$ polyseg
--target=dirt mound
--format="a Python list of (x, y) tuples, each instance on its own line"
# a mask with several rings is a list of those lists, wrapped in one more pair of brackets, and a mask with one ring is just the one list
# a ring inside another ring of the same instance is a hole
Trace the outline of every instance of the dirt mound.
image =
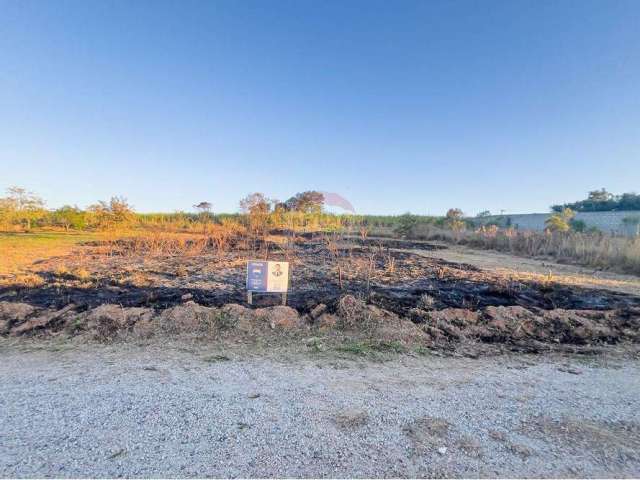
[(193, 301), (187, 301), (184, 305), (180, 305), (164, 310), (156, 320), (158, 327), (168, 333), (176, 333), (185, 332), (189, 333), (206, 330), (214, 326), (219, 315), (219, 309), (212, 307), (207, 307), (200, 305)]
[(530, 310), (520, 306), (490, 307), (475, 311), (455, 308), (432, 311), (413, 309), (411, 313), (414, 320), (422, 324), (424, 330), (435, 342), (456, 341), (467, 339), (477, 340), (488, 343), (519, 343), (529, 341), (557, 344), (569, 344), (582, 345), (598, 343), (613, 344), (621, 341), (640, 342), (640, 310), (609, 311), (589, 310)]
[[(392, 340), (415, 341), (424, 337), (423, 331), (407, 318), (401, 317), (392, 312), (367, 303), (360, 299), (351, 295), (346, 295), (340, 298), (338, 305), (336, 323), (337, 327), (356, 335), (374, 337), (386, 341)], [(320, 317), (326, 322), (332, 320), (324, 315)]]
[(368, 313), (366, 303), (360, 299), (352, 295), (343, 295), (338, 302), (338, 313), (340, 320), (340, 325), (344, 328), (351, 328), (362, 327), (366, 328), (371, 319)]
[(296, 309), (286, 306), (275, 306), (273, 307), (261, 308), (254, 311), (256, 318), (264, 321), (272, 328), (278, 327), (287, 329), (300, 327), (304, 325)]
[(324, 331), (329, 330), (335, 329), (340, 320), (338, 316), (333, 314), (327, 313), (323, 313), (314, 321), (314, 325), (319, 329)]
[(461, 344), (505, 344), (529, 351), (538, 351), (540, 345), (578, 345), (613, 344), (621, 342), (640, 343), (640, 308), (609, 310), (528, 309), (521, 306), (490, 306), (478, 309), (449, 308), (429, 309), (430, 302), (423, 302), (409, 311), (410, 317), (404, 317), (352, 295), (343, 295), (333, 307), (318, 303), (302, 316), (296, 309), (286, 306), (276, 306), (253, 309), (239, 304), (228, 304), (221, 307), (208, 307), (192, 301), (161, 310), (141, 307), (125, 307), (115, 304), (106, 304), (87, 310), (75, 304), (69, 304), (59, 309), (38, 309), (26, 303), (0, 302), (0, 335), (87, 335), (96, 340), (107, 341), (130, 336), (145, 337), (156, 335), (195, 334), (209, 338), (258, 338), (280, 332), (291, 336), (311, 330), (324, 334), (385, 341), (391, 341), (452, 349)]
[(146, 327), (150, 327), (154, 314), (153, 309), (131, 307), (133, 308), (124, 308), (119, 305), (109, 304), (105, 304), (87, 312), (84, 317), (84, 322), (78, 319), (75, 324), (68, 325), (68, 329), (72, 329), (76, 328), (79, 330), (86, 329), (98, 340), (107, 340), (123, 334), (134, 332), (142, 336), (146, 336), (144, 332)]
[(18, 326), (11, 329), (11, 334), (16, 335), (20, 335), (24, 333), (47, 328), (55, 328), (55, 324), (63, 324), (69, 320), (74, 315), (73, 310), (76, 306), (72, 304), (58, 310), (49, 310), (42, 312), (39, 316), (30, 319)]
[(28, 304), (3, 301), (4, 302), (0, 302), (0, 335), (8, 333), (13, 324), (17, 323), (24, 320), (35, 312), (35, 308)]

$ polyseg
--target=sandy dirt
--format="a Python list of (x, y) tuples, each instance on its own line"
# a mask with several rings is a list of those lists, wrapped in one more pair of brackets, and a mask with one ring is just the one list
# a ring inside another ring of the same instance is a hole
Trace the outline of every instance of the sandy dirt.
[(561, 284), (581, 286), (589, 288), (605, 289), (635, 295), (640, 295), (640, 277), (573, 265), (555, 263), (550, 261), (516, 256), (495, 251), (478, 250), (458, 245), (442, 244), (438, 242), (428, 242), (437, 245), (445, 246), (448, 248), (430, 251), (417, 251), (418, 254), (457, 263), (469, 264), (488, 271), (510, 278), (518, 279), (543, 280), (549, 278)]
[(564, 477), (638, 477), (640, 473), (640, 361), (611, 354), (594, 357), (523, 355), (466, 359), (399, 355), (373, 361), (335, 352), (305, 353), (302, 349), (272, 350), (267, 353), (213, 344), (117, 344), (108, 346), (0, 340), (0, 476), (5, 477)]

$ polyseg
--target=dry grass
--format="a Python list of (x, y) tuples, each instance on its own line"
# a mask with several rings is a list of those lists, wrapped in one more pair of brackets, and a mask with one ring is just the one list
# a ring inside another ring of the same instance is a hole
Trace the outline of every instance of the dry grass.
[(71, 275), (82, 282), (87, 282), (91, 280), (92, 276), (90, 272), (87, 269), (80, 267), (71, 272)]
[(537, 282), (550, 285), (557, 284), (569, 285), (581, 287), (587, 285), (592, 285), (601, 288), (607, 288), (612, 290), (631, 291), (635, 294), (638, 290), (638, 282), (630, 281), (595, 278), (593, 276), (571, 275), (566, 275), (554, 273), (549, 273), (545, 274), (532, 272), (526, 272), (522, 271), (516, 272), (505, 269), (496, 269), (497, 272), (504, 276), (508, 280), (516, 282)]
[(206, 230), (198, 233), (168, 232), (164, 231), (136, 232), (132, 234), (125, 233), (105, 240), (101, 246), (101, 253), (111, 255), (137, 256), (135, 255), (158, 256), (196, 256), (211, 253), (223, 254), (229, 247), (231, 243), (239, 238), (240, 228), (221, 225), (211, 225)]
[(12, 283), (16, 286), (28, 288), (36, 288), (41, 287), (45, 283), (43, 278), (36, 274), (30, 273), (23, 274), (21, 273), (16, 275)]
[(23, 273), (36, 262), (42, 261), (55, 257), (69, 254), (75, 246), (82, 242), (96, 239), (96, 234), (72, 234), (48, 232), (46, 233), (0, 233), (0, 283), (2, 276), (13, 276)]
[(565, 233), (544, 233), (511, 229), (483, 228), (473, 231), (453, 231), (441, 229), (430, 225), (418, 225), (411, 234), (414, 239), (436, 240), (465, 245), (475, 248), (493, 250), (511, 253), (516, 255), (539, 258), (548, 258), (561, 263), (571, 263), (601, 269), (607, 269), (625, 273), (640, 274), (640, 237), (620, 237), (603, 234)]

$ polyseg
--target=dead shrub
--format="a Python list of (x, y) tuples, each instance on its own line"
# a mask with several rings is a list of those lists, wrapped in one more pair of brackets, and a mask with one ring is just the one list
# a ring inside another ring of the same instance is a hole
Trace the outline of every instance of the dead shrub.
[[(93, 333), (94, 339), (101, 341), (107, 341), (112, 340), (134, 330), (138, 324), (147, 323), (151, 322), (154, 313), (152, 309), (136, 307), (126, 308), (119, 305), (111, 304), (104, 304), (90, 311), (86, 316), (86, 328)], [(73, 332), (83, 329), (82, 320), (79, 316), (71, 320), (71, 325), (68, 325), (69, 329)]]
[(444, 419), (440, 418), (426, 416), (418, 418), (406, 425), (403, 430), (409, 438), (416, 449), (421, 450), (425, 450), (433, 448), (438, 445), (442, 445), (448, 441), (448, 438), (451, 434), (451, 424)]
[(338, 304), (339, 326), (342, 328), (352, 329), (358, 327), (367, 327), (370, 320), (365, 302), (352, 295), (344, 295), (339, 300)]
[(436, 301), (431, 295), (427, 294), (422, 294), (418, 302), (417, 308), (425, 310), (429, 310), (433, 309), (436, 302)]
[(209, 253), (224, 254), (231, 243), (237, 240), (242, 233), (240, 226), (225, 221), (222, 225), (208, 225), (199, 232), (186, 232), (148, 231), (137, 232), (133, 235), (117, 236), (106, 239), (102, 246), (103, 250), (109, 252), (109, 255), (134, 256), (197, 256)]

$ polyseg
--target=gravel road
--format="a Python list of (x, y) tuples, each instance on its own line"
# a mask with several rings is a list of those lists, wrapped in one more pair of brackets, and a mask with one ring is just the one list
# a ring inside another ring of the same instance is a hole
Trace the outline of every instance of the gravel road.
[(253, 352), (247, 349), (181, 345), (75, 345), (0, 344), (0, 475), (4, 477), (273, 477), (539, 476), (548, 477), (640, 476), (640, 361), (618, 357), (504, 356), (478, 359), (396, 356), (386, 361), (372, 361), (334, 352), (321, 353)]

